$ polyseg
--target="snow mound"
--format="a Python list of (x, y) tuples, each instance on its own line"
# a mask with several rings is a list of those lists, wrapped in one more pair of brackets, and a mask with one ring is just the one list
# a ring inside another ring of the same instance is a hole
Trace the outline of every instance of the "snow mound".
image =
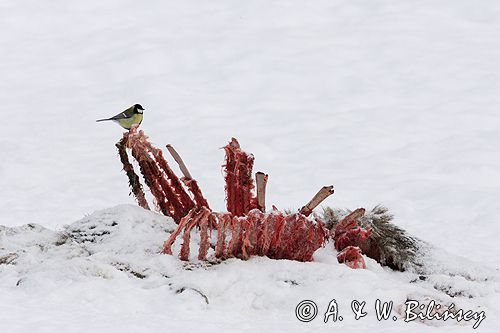
[[(10, 317), (0, 319), (11, 327), (26, 313), (32, 315), (24, 327), (36, 327), (37, 314), (44, 317), (56, 309), (75, 322), (83, 321), (88, 331), (131, 331), (137, 322), (142, 322), (141, 331), (162, 329), (162, 323), (174, 317), (178, 319), (170, 327), (184, 330), (195, 329), (202, 322), (207, 323), (206, 331), (220, 329), (245, 331), (285, 329), (299, 332), (305, 326), (294, 317), (295, 306), (302, 300), (314, 300), (320, 310), (320, 316), (306, 327), (319, 331), (330, 331), (331, 327), (319, 319), (332, 299), (336, 299), (345, 319), (340, 325), (357, 330), (366, 327), (366, 322), (377, 322), (372, 307), (376, 299), (394, 302), (394, 313), (399, 321), (379, 322), (380, 328), (398, 330), (409, 325), (421, 325), (417, 322), (403, 323), (403, 304), (407, 299), (434, 300), (442, 304), (454, 303), (457, 307), (477, 311), (495, 309), (500, 290), (497, 276), (491, 272), (482, 279), (477, 279), (489, 270), (479, 271), (468, 280), (462, 276), (450, 277), (442, 266), (433, 274), (423, 277), (413, 273), (401, 273), (392, 271), (367, 258), (367, 270), (353, 270), (337, 262), (333, 245), (329, 244), (315, 253), (315, 261), (309, 263), (254, 257), (247, 261), (232, 259), (222, 262), (192, 261), (183, 263), (176, 257), (161, 254), (162, 245), (176, 226), (172, 219), (134, 206), (122, 205), (94, 213), (56, 232), (34, 224), (10, 228), (0, 226), (0, 295), (4, 301), (1, 307), (8, 306), (10, 299), (18, 305), (9, 309)], [(349, 315), (350, 303), (354, 299), (367, 302), (367, 317), (357, 321)], [(447, 324), (470, 330), (473, 323), (426, 321), (429, 326), (435, 328)], [(62, 322), (56, 320), (45, 323), (46, 330), (64, 329)], [(445, 288), (453, 288), (463, 291), (451, 297)], [(196, 231), (191, 239), (195, 244), (199, 239)], [(109, 322), (109, 314), (121, 320)]]

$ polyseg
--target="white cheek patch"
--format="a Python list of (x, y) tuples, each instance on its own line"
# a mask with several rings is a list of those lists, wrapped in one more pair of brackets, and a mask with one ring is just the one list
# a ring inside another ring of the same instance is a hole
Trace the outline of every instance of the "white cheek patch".
[(140, 114), (143, 114), (143, 110), (139, 110), (138, 108), (137, 112)]

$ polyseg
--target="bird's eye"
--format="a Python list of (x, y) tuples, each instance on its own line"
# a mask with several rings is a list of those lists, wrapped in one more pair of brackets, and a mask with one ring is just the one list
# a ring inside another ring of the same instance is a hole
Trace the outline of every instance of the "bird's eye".
[(144, 108), (139, 104), (135, 104), (135, 108), (139, 110), (144, 110)]

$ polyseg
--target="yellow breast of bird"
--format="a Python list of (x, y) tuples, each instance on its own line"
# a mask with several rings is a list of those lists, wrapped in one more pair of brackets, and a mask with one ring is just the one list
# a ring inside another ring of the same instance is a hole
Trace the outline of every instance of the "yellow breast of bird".
[(121, 119), (117, 121), (123, 128), (128, 129), (134, 124), (139, 124), (141, 123), (143, 119), (143, 115), (141, 114), (135, 114), (131, 117), (126, 119)]

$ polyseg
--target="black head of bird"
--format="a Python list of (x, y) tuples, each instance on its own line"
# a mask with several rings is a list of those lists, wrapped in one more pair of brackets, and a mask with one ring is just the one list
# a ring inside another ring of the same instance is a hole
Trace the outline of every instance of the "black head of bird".
[(135, 104), (134, 107), (134, 109), (135, 113), (139, 113), (142, 114), (145, 109), (139, 104)]

